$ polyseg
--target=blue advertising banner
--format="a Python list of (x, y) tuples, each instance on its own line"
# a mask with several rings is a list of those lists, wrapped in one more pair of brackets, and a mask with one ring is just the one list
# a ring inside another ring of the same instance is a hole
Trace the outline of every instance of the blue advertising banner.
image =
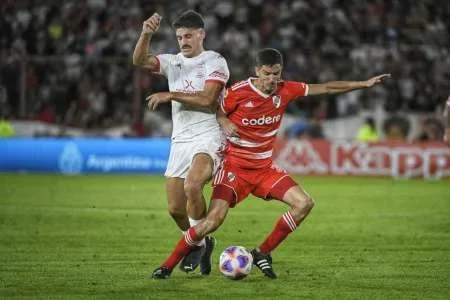
[(91, 139), (83, 138), (77, 139), (27, 138), (21, 139), (0, 139), (0, 171), (57, 172), (67, 174), (94, 173), (142, 173), (163, 174), (167, 164), (170, 147), (170, 139), (165, 138), (157, 139)]

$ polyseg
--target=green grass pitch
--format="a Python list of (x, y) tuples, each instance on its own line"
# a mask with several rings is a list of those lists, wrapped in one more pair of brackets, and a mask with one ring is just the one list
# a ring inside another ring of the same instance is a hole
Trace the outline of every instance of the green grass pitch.
[(241, 281), (226, 280), (218, 271), (217, 264), (221, 250), (232, 244), (254, 247), (261, 242), (287, 207), (276, 201), (267, 202), (251, 197), (230, 211), (227, 219), (215, 235), (219, 242), (214, 253), (214, 268), (210, 277), (203, 277), (198, 274), (187, 275), (176, 269), (169, 280), (161, 281), (149, 279), (149, 275), (167, 256), (180, 237), (180, 232), (167, 213), (163, 178), (159, 176), (79, 176), (0, 174), (0, 298), (17, 299), (56, 299), (83, 298), (106, 299), (450, 299), (450, 181), (394, 181), (390, 179), (364, 178), (300, 177), (296, 178), (315, 199), (316, 205), (309, 217), (273, 254), (275, 271), (280, 275), (278, 280), (268, 280), (255, 268), (247, 278)]

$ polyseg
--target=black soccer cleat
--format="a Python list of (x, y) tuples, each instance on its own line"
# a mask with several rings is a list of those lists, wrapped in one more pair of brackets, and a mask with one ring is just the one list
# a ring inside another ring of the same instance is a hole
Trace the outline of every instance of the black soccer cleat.
[(173, 270), (165, 267), (160, 267), (156, 269), (155, 269), (152, 274), (151, 277), (154, 279), (168, 279), (170, 276)]
[(211, 272), (211, 267), (212, 263), (211, 259), (211, 255), (214, 249), (216, 242), (215, 238), (214, 237), (206, 236), (205, 239), (205, 249), (200, 261), (200, 271), (202, 275), (209, 275)]
[(271, 279), (275, 279), (278, 277), (277, 276), (274, 271), (272, 265), (272, 258), (270, 254), (264, 255), (259, 252), (255, 249), (254, 248), (251, 252), (251, 253), (253, 257), (253, 264), (257, 266), (265, 276), (271, 278)]
[(191, 252), (186, 255), (181, 262), (179, 268), (184, 272), (188, 273), (192, 272), (199, 266), (201, 259), (202, 256), (205, 250), (205, 246), (195, 246)]

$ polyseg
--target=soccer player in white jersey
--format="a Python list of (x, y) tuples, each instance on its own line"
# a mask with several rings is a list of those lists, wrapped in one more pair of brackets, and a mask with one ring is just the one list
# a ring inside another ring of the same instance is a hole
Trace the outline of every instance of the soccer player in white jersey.
[[(220, 163), (219, 150), (223, 143), (219, 126), (216, 120), (215, 113), (222, 97), (229, 77), (229, 70), (225, 59), (215, 51), (206, 51), (203, 46), (205, 35), (203, 17), (196, 12), (189, 10), (178, 16), (172, 25), (175, 30), (181, 53), (155, 55), (150, 53), (149, 46), (153, 34), (158, 30), (162, 17), (156, 13), (144, 22), (141, 34), (135, 48), (133, 55), (133, 64), (149, 69), (153, 72), (161, 74), (168, 79), (169, 87), (169, 92), (156, 93), (148, 97), (148, 108), (154, 110), (161, 103), (172, 101), (172, 113), (173, 127), (171, 149), (166, 174), (166, 190), (169, 213), (183, 232), (200, 222), (206, 216), (206, 202), (203, 196), (203, 187), (211, 178)], [(200, 263), (201, 274), (208, 275), (211, 271), (211, 261), (210, 256), (216, 241), (211, 237), (206, 237), (199, 244), (194, 254), (185, 257), (179, 268), (187, 272), (193, 271)]]

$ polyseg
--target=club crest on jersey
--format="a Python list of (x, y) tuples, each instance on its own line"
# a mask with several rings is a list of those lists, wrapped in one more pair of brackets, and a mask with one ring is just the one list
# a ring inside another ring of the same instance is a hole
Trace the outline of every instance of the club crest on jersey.
[(279, 108), (281, 104), (281, 96), (277, 95), (273, 95), (275, 96), (272, 96), (273, 105), (277, 108)]
[(228, 172), (227, 177), (228, 177), (228, 181), (231, 182), (235, 179), (235, 175), (231, 172)]

